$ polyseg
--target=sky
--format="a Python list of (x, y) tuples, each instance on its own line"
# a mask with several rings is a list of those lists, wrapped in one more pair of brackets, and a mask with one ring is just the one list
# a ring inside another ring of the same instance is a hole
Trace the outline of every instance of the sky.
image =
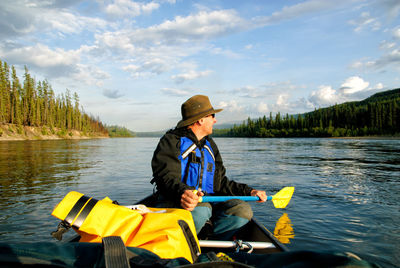
[(361, 100), (375, 93), (400, 87), (400, 0), (289, 0), (285, 1), (237, 0), (216, 1), (166, 0), (140, 1), (118, 0), (1, 0), (0, 5), (0, 60), (16, 67), (19, 77), (23, 76), (25, 65), (37, 81), (48, 80), (57, 95), (69, 91), (78, 93), (84, 112), (100, 118), (104, 124), (124, 126), (133, 131), (157, 131), (173, 128), (181, 118), (180, 105), (194, 94), (208, 95), (213, 106), (225, 110), (217, 114), (217, 124), (240, 122), (248, 118), (258, 118), (271, 113), (292, 114), (302, 113), (343, 102)]

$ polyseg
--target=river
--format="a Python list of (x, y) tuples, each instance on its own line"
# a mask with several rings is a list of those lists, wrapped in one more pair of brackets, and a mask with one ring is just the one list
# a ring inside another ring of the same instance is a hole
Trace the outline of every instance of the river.
[[(229, 178), (246, 183), (257, 189), (264, 189), (270, 196), (285, 186), (295, 186), (295, 191), (289, 206), (284, 209), (275, 209), (271, 202), (261, 203), (252, 203), (256, 218), (271, 231), (279, 232), (290, 250), (307, 250), (352, 252), (367, 260), (385, 267), (398, 267), (400, 263), (400, 139), (276, 139), (214, 138), (220, 149)], [(100, 199), (106, 196), (123, 204), (132, 204), (152, 192), (150, 162), (159, 138), (123, 138), (117, 139), (30, 141), (0, 141), (0, 242), (35, 241), (53, 241), (49, 233), (55, 229), (59, 221), (50, 215), (53, 208), (70, 190), (78, 191)]]

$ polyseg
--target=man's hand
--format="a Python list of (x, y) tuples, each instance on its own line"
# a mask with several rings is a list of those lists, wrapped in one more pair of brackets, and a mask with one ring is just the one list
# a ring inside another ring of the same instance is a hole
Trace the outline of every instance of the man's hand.
[(181, 207), (186, 210), (193, 211), (194, 209), (197, 205), (199, 201), (199, 196), (203, 196), (205, 195), (201, 192), (194, 193), (193, 190), (185, 190), (181, 197)]
[(267, 200), (267, 196), (265, 191), (256, 190), (252, 190), (251, 192), (251, 196), (258, 196), (260, 199), (261, 200), (256, 202), (265, 202)]

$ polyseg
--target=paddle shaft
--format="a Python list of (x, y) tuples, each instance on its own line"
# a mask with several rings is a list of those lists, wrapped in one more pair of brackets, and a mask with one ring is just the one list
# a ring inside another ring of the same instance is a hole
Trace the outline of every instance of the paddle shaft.
[[(226, 241), (206, 240), (199, 240), (199, 243), (201, 247), (217, 248), (236, 248), (238, 245), (238, 241)], [(274, 244), (270, 242), (245, 242), (241, 245), (244, 249), (248, 249), (250, 244), (251, 248), (258, 249), (275, 248)]]
[[(233, 199), (237, 199), (245, 201), (258, 201), (261, 199), (257, 196), (202, 196), (200, 202), (224, 202)], [(272, 196), (267, 196), (267, 200), (272, 200)]]

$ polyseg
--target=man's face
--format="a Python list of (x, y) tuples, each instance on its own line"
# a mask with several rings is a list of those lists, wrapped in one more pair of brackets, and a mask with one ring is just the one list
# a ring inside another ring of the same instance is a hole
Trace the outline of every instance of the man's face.
[(208, 135), (212, 134), (213, 128), (213, 126), (217, 121), (215, 117), (215, 113), (204, 118), (204, 120), (203, 129), (206, 134), (207, 135)]

